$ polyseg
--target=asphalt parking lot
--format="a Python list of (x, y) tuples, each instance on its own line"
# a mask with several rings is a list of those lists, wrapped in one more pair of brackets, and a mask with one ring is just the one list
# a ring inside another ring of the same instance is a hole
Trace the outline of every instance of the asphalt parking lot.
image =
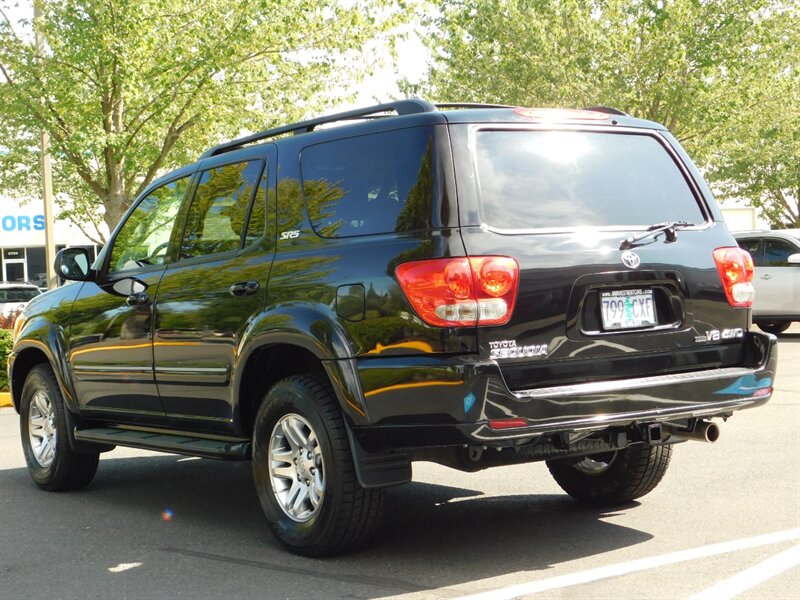
[(384, 527), (373, 544), (358, 553), (326, 560), (307, 559), (285, 554), (265, 529), (247, 463), (227, 463), (119, 448), (103, 456), (96, 480), (84, 491), (59, 494), (40, 492), (28, 477), (18, 439), (18, 420), (13, 408), (0, 409), (0, 598), (331, 598), (456, 598), (473, 595), (483, 598), (800, 598), (800, 325), (781, 338), (775, 397), (763, 408), (738, 413), (721, 427), (721, 439), (715, 444), (689, 443), (677, 446), (666, 478), (656, 490), (639, 501), (609, 512), (582, 508), (559, 490), (542, 463), (465, 474), (427, 463), (414, 465), (414, 483), (390, 490)]

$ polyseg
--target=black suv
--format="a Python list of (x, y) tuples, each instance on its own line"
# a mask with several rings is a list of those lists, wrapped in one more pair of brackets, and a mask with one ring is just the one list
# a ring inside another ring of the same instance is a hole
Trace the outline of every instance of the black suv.
[(212, 148), (193, 164), (161, 177), (136, 200), (92, 266), (84, 249), (67, 248), (55, 260), (61, 277), (77, 281), (32, 300), (18, 321), (9, 370), (27, 463), (34, 481), (45, 490), (77, 489), (91, 482), (101, 453), (119, 445), (207, 457), (252, 461), (257, 492), (270, 527), (282, 544), (300, 554), (323, 555), (345, 551), (366, 541), (378, 525), (384, 487), (410, 481), (412, 460), (429, 460), (467, 471), (544, 459), (560, 487), (580, 501), (599, 504), (625, 503), (654, 489), (667, 468), (674, 442), (717, 439), (720, 428), (708, 419), (767, 402), (774, 386), (776, 337), (749, 331), (753, 268), (749, 254), (737, 246), (698, 170), (663, 126), (605, 108), (563, 111), (479, 105), (434, 105), (418, 100), (404, 100), (272, 129)]

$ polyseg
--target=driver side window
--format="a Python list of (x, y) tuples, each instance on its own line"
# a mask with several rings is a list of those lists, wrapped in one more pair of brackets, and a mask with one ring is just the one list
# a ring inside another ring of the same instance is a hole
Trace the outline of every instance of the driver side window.
[(162, 186), (152, 192), (138, 204), (116, 236), (109, 263), (108, 273), (117, 273), (152, 265), (164, 264), (171, 233), (190, 180), (188, 176)]

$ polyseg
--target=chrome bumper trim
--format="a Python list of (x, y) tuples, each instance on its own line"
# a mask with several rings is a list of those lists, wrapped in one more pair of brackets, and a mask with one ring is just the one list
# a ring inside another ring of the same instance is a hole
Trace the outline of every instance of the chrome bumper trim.
[(663, 385), (687, 383), (730, 377), (737, 377), (753, 373), (753, 369), (738, 367), (730, 367), (683, 373), (626, 379), (584, 383), (524, 390), (514, 392), (515, 396), (520, 399), (552, 398), (570, 396), (582, 396), (594, 394), (646, 388)]

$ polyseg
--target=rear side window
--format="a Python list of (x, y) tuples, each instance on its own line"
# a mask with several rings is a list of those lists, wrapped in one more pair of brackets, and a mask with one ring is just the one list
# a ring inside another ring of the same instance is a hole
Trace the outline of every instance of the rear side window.
[(262, 165), (260, 160), (225, 165), (210, 169), (202, 173), (191, 205), (181, 245), (181, 259), (215, 254), (240, 249), (246, 228), (248, 213), (257, 185)]
[(304, 195), (312, 225), (318, 235), (329, 238), (365, 235), (401, 231), (410, 231), (430, 228), (434, 184), (433, 155), (433, 130), (429, 127), (417, 127), (338, 140), (312, 146), (302, 151), (301, 162)]
[(586, 226), (646, 226), (665, 221), (703, 222), (705, 219), (696, 199), (678, 167), (666, 150), (655, 138), (645, 135), (571, 131), (492, 131), (478, 131), (476, 143), (476, 159), (483, 219), (486, 224), (501, 229), (571, 228)]

